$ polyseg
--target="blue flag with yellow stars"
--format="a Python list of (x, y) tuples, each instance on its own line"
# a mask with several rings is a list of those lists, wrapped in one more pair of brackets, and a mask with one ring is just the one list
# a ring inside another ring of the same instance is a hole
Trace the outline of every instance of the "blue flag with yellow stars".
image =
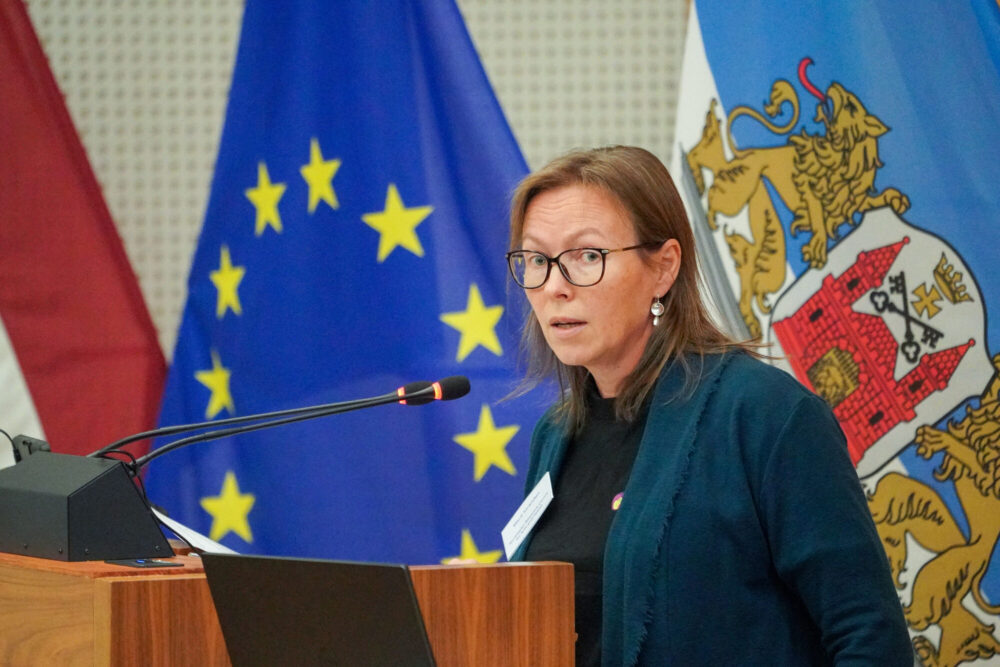
[(516, 387), (517, 336), (522, 312), (508, 303), (505, 259), (509, 195), (527, 168), (489, 84), (456, 6), (450, 1), (314, 2), (247, 2), (219, 155), (204, 225), (189, 276), (189, 292), (161, 412), (161, 425), (196, 422), (386, 394), (407, 383), (460, 374), (471, 378), (472, 392), (462, 400), (412, 407), (395, 404), (187, 446), (150, 461), (147, 483), (149, 499), (182, 522), (240, 552), (429, 564), (456, 556), (496, 562), (502, 555), (500, 531), (520, 501), (530, 433), (544, 402), (539, 396), (500, 401)]

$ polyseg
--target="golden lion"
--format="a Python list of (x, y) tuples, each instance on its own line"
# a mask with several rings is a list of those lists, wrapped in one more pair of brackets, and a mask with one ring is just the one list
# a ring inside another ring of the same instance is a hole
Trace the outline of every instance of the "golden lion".
[(825, 266), (828, 242), (842, 224), (855, 225), (854, 215), (887, 205), (900, 214), (909, 209), (909, 199), (893, 187), (878, 193), (874, 190), (875, 173), (882, 165), (878, 156), (878, 138), (889, 130), (879, 119), (865, 110), (859, 99), (835, 82), (827, 90), (825, 99), (817, 106), (815, 121), (825, 124), (826, 135), (809, 135), (804, 129), (782, 146), (740, 150), (731, 139), (732, 122), (744, 115), (752, 117), (777, 134), (788, 134), (799, 121), (799, 102), (793, 86), (785, 80), (777, 80), (772, 87), (769, 102), (764, 109), (770, 118), (776, 118), (785, 104), (791, 105), (792, 119), (780, 128), (751, 107), (734, 107), (727, 119), (727, 139), (734, 158), (726, 158), (714, 99), (708, 112), (701, 139), (685, 157), (700, 193), (705, 194), (704, 168), (714, 176), (708, 191), (708, 223), (714, 231), (718, 214), (733, 217), (747, 206), (752, 238), (725, 233), (741, 280), (740, 311), (754, 336), (760, 335), (760, 325), (750, 305), (755, 300), (763, 313), (769, 312), (765, 298), (780, 289), (785, 277), (785, 239), (764, 182), (766, 178), (786, 206), (794, 213), (791, 232), (810, 231), (811, 237), (802, 250), (803, 259), (816, 269)]
[(937, 647), (922, 634), (913, 639), (914, 649), (926, 667), (952, 667), (961, 663), (990, 657), (1000, 653), (1000, 646), (993, 634), (994, 626), (982, 623), (963, 603), (967, 596), (986, 614), (1000, 614), (1000, 606), (993, 606), (984, 599), (980, 586), (1000, 533), (1000, 354), (992, 359), (997, 372), (985, 389), (978, 408), (967, 408), (966, 416), (959, 423), (949, 423), (945, 431), (926, 425), (919, 427), (916, 434), (917, 454), (928, 459), (938, 452), (945, 452), (942, 462), (934, 475), (939, 481), (952, 480), (968, 521), (969, 535), (965, 536), (938, 494), (926, 484), (897, 473), (885, 474), (869, 498), (870, 509), (883, 542), (897, 587), (903, 589), (899, 574), (906, 570), (907, 553), (906, 534), (936, 555), (919, 570), (913, 579), (911, 601), (904, 609), (908, 624), (919, 633), (936, 623), (942, 632)]

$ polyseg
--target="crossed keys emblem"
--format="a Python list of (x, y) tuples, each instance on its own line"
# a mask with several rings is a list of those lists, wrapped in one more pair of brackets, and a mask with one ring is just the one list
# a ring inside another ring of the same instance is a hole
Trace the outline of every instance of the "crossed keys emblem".
[[(910, 314), (906, 286), (905, 271), (900, 271), (895, 275), (888, 276), (889, 286), (889, 291), (875, 290), (870, 295), (870, 299), (878, 313), (891, 312), (903, 318), (906, 328), (905, 339), (901, 346), (903, 354), (908, 362), (915, 363), (920, 355), (922, 342), (933, 349), (944, 334)], [(918, 325), (922, 331), (919, 344), (915, 339), (913, 331), (913, 325)], [(900, 295), (901, 307), (892, 301), (891, 293)]]

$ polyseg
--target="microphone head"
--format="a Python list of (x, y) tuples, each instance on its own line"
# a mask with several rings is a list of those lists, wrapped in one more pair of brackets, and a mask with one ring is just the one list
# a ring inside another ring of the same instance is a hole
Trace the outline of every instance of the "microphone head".
[(469, 379), (465, 376), (450, 376), (433, 383), (434, 390), (434, 398), (438, 400), (451, 400), (463, 397), (470, 392), (470, 384)]
[(437, 400), (453, 400), (464, 396), (470, 392), (470, 382), (466, 376), (450, 376), (433, 383), (423, 381), (409, 383), (397, 389), (396, 393), (400, 398), (399, 403), (405, 405), (422, 405)]

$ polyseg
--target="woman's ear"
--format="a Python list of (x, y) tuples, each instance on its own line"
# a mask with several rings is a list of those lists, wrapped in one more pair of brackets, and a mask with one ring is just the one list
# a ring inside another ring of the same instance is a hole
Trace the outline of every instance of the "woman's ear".
[(663, 243), (653, 256), (658, 271), (657, 294), (663, 296), (668, 292), (674, 283), (679, 273), (682, 259), (679, 242), (675, 239), (669, 239)]

